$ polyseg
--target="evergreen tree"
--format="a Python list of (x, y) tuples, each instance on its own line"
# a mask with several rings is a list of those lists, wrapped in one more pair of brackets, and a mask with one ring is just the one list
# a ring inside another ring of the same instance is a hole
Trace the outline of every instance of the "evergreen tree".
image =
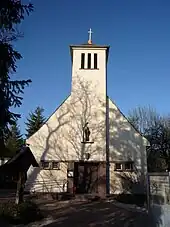
[(16, 154), (16, 152), (20, 149), (24, 142), (24, 141), (20, 132), (19, 126), (18, 126), (17, 122), (11, 126), (9, 130), (9, 134), (5, 141), (5, 145), (8, 150), (9, 151), (8, 156), (12, 156)]
[(37, 107), (34, 112), (32, 112), (30, 113), (28, 119), (27, 117), (27, 122), (25, 123), (27, 127), (26, 130), (27, 134), (26, 132), (26, 137), (28, 138), (32, 135), (39, 130), (40, 127), (44, 124), (46, 119), (45, 118), (43, 115), (44, 109), (40, 107)]
[(13, 48), (12, 42), (17, 40), (21, 36), (17, 29), (17, 25), (21, 23), (24, 19), (25, 11), (28, 15), (33, 9), (33, 5), (29, 4), (25, 5), (21, 3), (21, 0), (1, 0), (0, 3), (0, 156), (4, 155), (5, 151), (4, 135), (8, 133), (9, 127), (10, 125), (15, 124), (15, 122), (20, 116), (20, 114), (15, 113), (11, 111), (11, 107), (19, 107), (22, 103), (22, 99), (21, 95), (26, 85), (30, 84), (31, 80), (12, 80), (13, 73), (16, 73), (17, 68), (16, 63), (18, 59), (19, 61), (22, 57), (20, 53)]

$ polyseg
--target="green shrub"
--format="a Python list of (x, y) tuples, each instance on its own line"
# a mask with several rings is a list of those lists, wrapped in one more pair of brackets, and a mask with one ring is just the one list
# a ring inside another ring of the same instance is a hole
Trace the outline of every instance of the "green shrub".
[(43, 216), (40, 211), (40, 210), (36, 204), (30, 201), (27, 201), (18, 205), (17, 205), (11, 202), (4, 203), (0, 204), (0, 218), (10, 223), (21, 224), (25, 224), (42, 219), (43, 217)]
[(125, 194), (124, 193), (117, 195), (115, 198), (117, 201), (122, 203), (129, 204), (133, 204), (139, 206), (144, 206), (144, 205), (146, 201), (146, 195), (144, 194)]

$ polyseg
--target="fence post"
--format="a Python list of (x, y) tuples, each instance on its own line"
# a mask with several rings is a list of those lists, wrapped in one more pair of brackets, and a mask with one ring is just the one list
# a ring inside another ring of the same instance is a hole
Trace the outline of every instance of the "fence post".
[(146, 179), (147, 177), (147, 182), (146, 187), (147, 185), (146, 189), (147, 197), (147, 209), (149, 214), (150, 212), (150, 180), (149, 175), (147, 170)]
[(168, 187), (169, 185), (168, 196), (168, 204), (170, 204), (170, 200), (169, 202), (170, 196), (170, 172), (168, 172), (169, 183)]

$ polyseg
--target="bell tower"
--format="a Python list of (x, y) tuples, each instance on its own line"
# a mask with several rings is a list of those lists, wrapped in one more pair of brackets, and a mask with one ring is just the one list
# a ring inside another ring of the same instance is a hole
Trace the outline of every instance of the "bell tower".
[(71, 45), (70, 48), (72, 64), (72, 82), (71, 93), (75, 93), (80, 84), (80, 82), (86, 84), (84, 83), (89, 84), (89, 85), (93, 91), (95, 93), (106, 96), (107, 94), (106, 83), (107, 85), (107, 63), (109, 51), (109, 46), (105, 45), (99, 45), (93, 44), (92, 39), (92, 32), (91, 28), (88, 32), (88, 41), (86, 44), (76, 45)]

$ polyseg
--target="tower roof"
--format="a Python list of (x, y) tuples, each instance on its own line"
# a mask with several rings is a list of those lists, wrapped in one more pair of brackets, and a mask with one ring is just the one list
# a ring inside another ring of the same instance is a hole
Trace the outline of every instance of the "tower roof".
[(75, 47), (76, 48), (87, 48), (85, 47), (90, 48), (107, 48), (111, 47), (108, 45), (104, 45), (92, 44), (87, 44), (89, 43), (86, 44), (72, 45), (69, 46), (73, 48)]
[(89, 48), (93, 49), (97, 48), (96, 49), (98, 48), (99, 49), (101, 48), (106, 49), (106, 61), (108, 58), (109, 50), (110, 46), (106, 45), (97, 45), (92, 43), (92, 32), (93, 34), (91, 27), (90, 30), (88, 32), (89, 36), (88, 39), (88, 43), (84, 44), (76, 45), (70, 45), (71, 60), (72, 58), (73, 60), (73, 49), (75, 48), (79, 49), (77, 48), (83, 49), (87, 49), (85, 48), (89, 49)]
[(91, 44), (87, 44), (89, 43), (85, 44), (73, 45), (70, 45), (70, 49), (71, 59), (73, 58), (73, 51), (74, 47), (76, 49), (80, 49), (78, 48), (83, 49), (101, 49), (99, 48), (103, 49), (106, 49), (106, 59), (108, 59), (109, 51), (110, 46), (109, 45), (105, 45)]

